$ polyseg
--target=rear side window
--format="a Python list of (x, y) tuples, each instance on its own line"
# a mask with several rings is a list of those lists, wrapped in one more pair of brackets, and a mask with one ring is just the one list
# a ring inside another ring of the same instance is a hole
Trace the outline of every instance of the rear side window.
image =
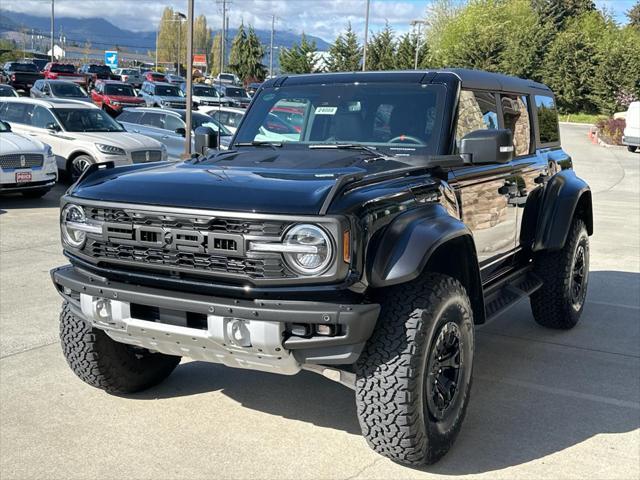
[(464, 136), (476, 130), (490, 130), (499, 128), (496, 97), (493, 93), (485, 92), (476, 92), (464, 90), (460, 94), (458, 109), (456, 133), (456, 141), (458, 145)]
[(31, 115), (34, 108), (34, 104), (11, 102), (6, 102), (0, 110), (0, 119), (7, 122), (27, 125), (31, 125)]
[(141, 124), (157, 128), (164, 129), (164, 114), (158, 113), (152, 113), (148, 112), (144, 113)]
[(560, 138), (559, 134), (557, 110), (554, 99), (548, 96), (542, 96), (536, 95), (535, 99), (537, 114), (539, 132), (539, 136), (541, 144), (554, 143), (559, 142)]
[(504, 124), (504, 128), (512, 130), (514, 150), (514, 156), (521, 156), (530, 154), (531, 140), (531, 125), (527, 97), (523, 95), (501, 95), (501, 102)]
[(35, 127), (44, 129), (53, 124), (57, 124), (56, 120), (52, 113), (45, 108), (41, 106), (35, 106), (31, 119), (31, 125)]
[(140, 122), (143, 112), (137, 111), (124, 111), (119, 115), (117, 120), (121, 122), (136, 123), (140, 123)]

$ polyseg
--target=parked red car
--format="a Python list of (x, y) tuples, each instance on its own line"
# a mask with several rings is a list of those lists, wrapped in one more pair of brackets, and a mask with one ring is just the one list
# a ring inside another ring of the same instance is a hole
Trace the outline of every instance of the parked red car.
[(137, 96), (135, 91), (131, 85), (124, 82), (116, 81), (100, 80), (96, 82), (94, 89), (91, 92), (91, 97), (94, 103), (111, 115), (116, 116), (121, 112), (124, 107), (135, 107), (142, 106), (146, 103), (143, 99)]
[(78, 73), (75, 66), (71, 64), (56, 63), (48, 62), (43, 71), (44, 78), (54, 80), (63, 80), (72, 81), (86, 87), (88, 79), (85, 75)]
[(146, 81), (155, 82), (167, 82), (167, 79), (165, 75), (161, 73), (152, 71), (148, 71), (144, 73), (144, 78)]

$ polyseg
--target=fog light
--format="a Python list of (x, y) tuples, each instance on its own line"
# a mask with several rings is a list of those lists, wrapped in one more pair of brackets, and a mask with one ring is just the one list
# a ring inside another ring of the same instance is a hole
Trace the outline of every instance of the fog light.
[(311, 330), (310, 325), (306, 324), (293, 324), (291, 327), (291, 334), (295, 336), (302, 337), (306, 337), (310, 336), (311, 332)]
[(316, 326), (316, 333), (319, 335), (327, 336), (331, 336), (334, 334), (334, 330), (333, 325), (326, 325), (322, 324)]
[(94, 304), (94, 314), (95, 318), (101, 321), (105, 321), (110, 322), (112, 318), (111, 305), (110, 300), (106, 299), (97, 299)]
[(251, 347), (252, 345), (249, 329), (245, 321), (238, 319), (230, 319), (226, 325), (227, 333), (226, 331), (228, 342), (237, 347)]

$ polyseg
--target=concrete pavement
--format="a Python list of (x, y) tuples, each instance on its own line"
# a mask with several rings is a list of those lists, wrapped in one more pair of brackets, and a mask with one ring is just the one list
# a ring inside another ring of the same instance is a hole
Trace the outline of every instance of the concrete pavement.
[(59, 243), (57, 197), (63, 192), (61, 186), (40, 201), (0, 197), (0, 476), (4, 479), (43, 478), (168, 478), (427, 479), (463, 475), (472, 478), (552, 478), (639, 479), (640, 471), (640, 155), (589, 144), (586, 127), (562, 125), (563, 146), (574, 156), (577, 173), (590, 183), (594, 196), (595, 235), (591, 239), (591, 284), (583, 320), (570, 332), (547, 331), (534, 323), (526, 301), (478, 331), (475, 376), (469, 411), (458, 441), (442, 462), (426, 469), (409, 469), (370, 452), (359, 432), (352, 391), (308, 372), (292, 377), (229, 369), (199, 362), (183, 362), (165, 383), (142, 394), (125, 397), (111, 396), (84, 384), (69, 371), (57, 343), (57, 318), (60, 301), (48, 278), (49, 268), (64, 263)]

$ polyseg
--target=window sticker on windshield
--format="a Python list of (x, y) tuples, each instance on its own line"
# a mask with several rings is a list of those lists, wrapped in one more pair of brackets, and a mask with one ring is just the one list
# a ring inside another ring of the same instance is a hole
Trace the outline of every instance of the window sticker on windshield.
[(325, 106), (320, 106), (316, 108), (315, 113), (317, 115), (335, 115), (336, 111), (337, 111), (337, 107)]

